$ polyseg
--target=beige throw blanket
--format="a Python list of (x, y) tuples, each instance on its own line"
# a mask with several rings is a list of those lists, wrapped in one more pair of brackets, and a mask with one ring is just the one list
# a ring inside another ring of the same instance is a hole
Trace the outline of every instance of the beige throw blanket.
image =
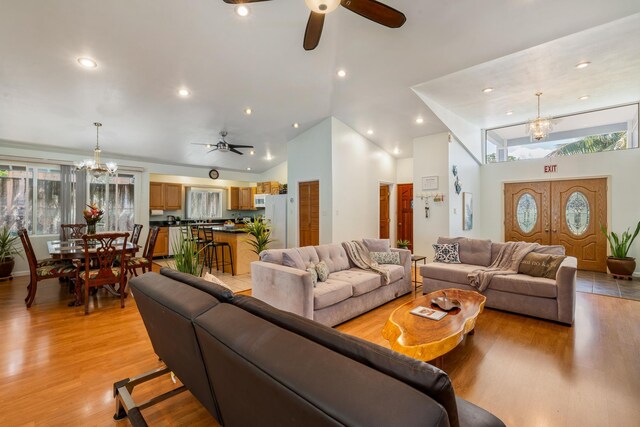
[(364, 270), (371, 270), (376, 272), (383, 277), (386, 285), (390, 284), (390, 275), (389, 270), (381, 266), (376, 262), (370, 259), (369, 255), (369, 251), (362, 242), (356, 241), (349, 242), (343, 242), (343, 246), (351, 262), (357, 267)]
[(491, 265), (486, 269), (481, 269), (475, 270), (468, 274), (468, 278), (471, 286), (473, 286), (482, 292), (488, 287), (493, 277), (497, 275), (506, 275), (517, 274), (520, 263), (527, 254), (541, 246), (537, 243), (515, 242), (507, 242)]

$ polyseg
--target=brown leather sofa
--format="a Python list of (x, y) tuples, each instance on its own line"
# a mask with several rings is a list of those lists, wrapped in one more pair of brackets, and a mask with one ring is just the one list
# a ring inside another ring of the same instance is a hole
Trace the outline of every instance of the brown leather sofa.
[[(130, 281), (131, 288), (156, 353), (220, 424), (227, 426), (313, 426), (334, 425), (471, 426), (505, 426), (500, 420), (486, 411), (456, 396), (448, 376), (440, 369), (373, 344), (342, 333), (303, 317), (276, 309), (250, 296), (234, 295), (227, 289), (188, 275), (164, 268), (160, 273), (147, 273)], [(139, 413), (135, 419), (129, 413), (132, 424), (145, 425)], [(115, 385), (125, 391), (125, 382)]]

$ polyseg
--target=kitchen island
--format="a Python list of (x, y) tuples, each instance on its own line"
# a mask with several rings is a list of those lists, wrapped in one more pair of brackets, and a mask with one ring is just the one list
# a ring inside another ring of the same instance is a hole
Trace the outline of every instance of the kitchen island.
[[(242, 231), (243, 225), (232, 228), (222, 226), (215, 224), (198, 224), (199, 227), (212, 229), (214, 233), (214, 241), (222, 243), (227, 243), (230, 245), (233, 258), (234, 273), (238, 275), (251, 273), (250, 263), (259, 259), (258, 255), (251, 251), (252, 247), (247, 241), (251, 237), (244, 231)], [(228, 261), (228, 250), (218, 246), (217, 252), (218, 260), (222, 261), (222, 251), (225, 250), (225, 261)], [(225, 269), (226, 272), (230, 272), (229, 265)], [(220, 266), (221, 271), (224, 267)], [(202, 232), (200, 236), (204, 237)]]

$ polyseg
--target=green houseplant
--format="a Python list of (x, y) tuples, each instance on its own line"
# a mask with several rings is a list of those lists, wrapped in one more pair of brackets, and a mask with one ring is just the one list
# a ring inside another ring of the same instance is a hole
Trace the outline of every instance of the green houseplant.
[(247, 241), (252, 247), (252, 251), (258, 255), (264, 250), (268, 249), (269, 244), (273, 242), (271, 238), (271, 232), (269, 228), (269, 221), (260, 215), (256, 216), (252, 222), (247, 221), (242, 231), (248, 233), (250, 237)]
[(640, 232), (640, 221), (639, 221), (634, 233), (632, 235), (629, 228), (620, 235), (612, 231), (609, 233), (605, 225), (601, 225), (601, 229), (607, 238), (610, 247), (611, 253), (607, 260), (607, 265), (611, 273), (615, 276), (631, 276), (635, 270), (636, 264), (635, 258), (626, 256), (633, 242)]
[(22, 256), (20, 247), (17, 244), (18, 236), (11, 233), (10, 229), (5, 224), (0, 231), (0, 278), (6, 278), (11, 277), (11, 274), (15, 265), (15, 255)]
[(173, 242), (172, 248), (174, 257), (173, 262), (173, 268), (178, 271), (200, 277), (202, 274), (204, 267), (204, 263), (199, 262), (200, 255), (205, 251), (208, 245), (198, 250), (198, 246), (195, 241), (185, 236), (181, 233), (179, 239)]
[(409, 249), (409, 247), (411, 244), (412, 243), (408, 240), (397, 240), (396, 244), (398, 248), (403, 249)]

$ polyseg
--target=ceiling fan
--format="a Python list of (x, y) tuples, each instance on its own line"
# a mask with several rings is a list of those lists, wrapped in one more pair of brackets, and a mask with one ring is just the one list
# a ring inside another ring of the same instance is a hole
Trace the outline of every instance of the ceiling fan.
[[(304, 38), (303, 46), (305, 50), (312, 50), (316, 48), (319, 43), (322, 32), (325, 16), (334, 10), (340, 5), (363, 17), (385, 26), (392, 28), (399, 28), (405, 23), (406, 18), (403, 13), (392, 8), (375, 0), (304, 0), (311, 11), (307, 25)], [(270, 0), (222, 0), (226, 3), (231, 4), (239, 4), (261, 2)]]
[(250, 145), (243, 145), (231, 144), (225, 141), (225, 137), (229, 134), (224, 130), (220, 132), (220, 139), (217, 144), (213, 144), (191, 143), (197, 145), (203, 145), (210, 149), (207, 153), (214, 151), (227, 152), (232, 152), (241, 155), (245, 154), (236, 149), (241, 148), (255, 148)]

